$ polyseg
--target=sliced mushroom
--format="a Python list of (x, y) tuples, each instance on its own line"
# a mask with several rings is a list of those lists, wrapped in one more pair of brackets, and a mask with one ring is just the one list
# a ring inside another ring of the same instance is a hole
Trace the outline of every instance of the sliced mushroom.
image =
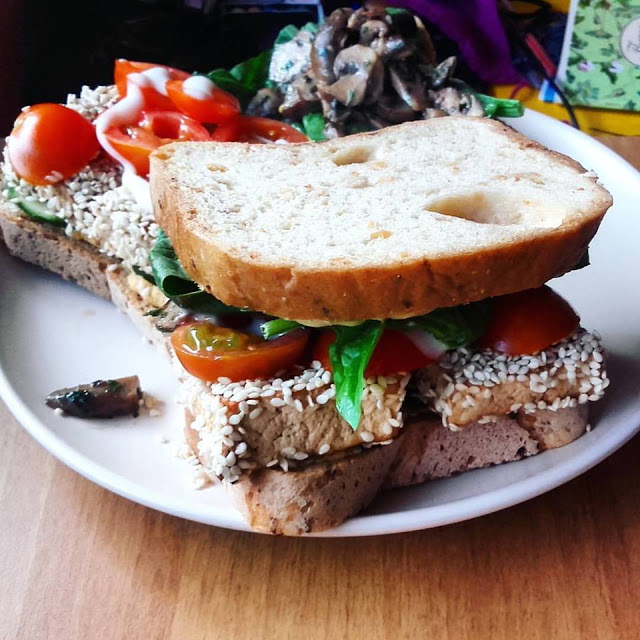
[(87, 384), (56, 390), (47, 396), (45, 403), (49, 408), (60, 409), (67, 414), (83, 418), (108, 418), (123, 415), (137, 415), (142, 394), (139, 380), (137, 375), (123, 378), (108, 380), (100, 380)]
[(423, 119), (428, 119), (446, 116), (448, 114), (441, 109), (431, 108), (426, 108), (422, 113)]
[(343, 47), (348, 35), (347, 23), (354, 10), (348, 8), (341, 8), (332, 12), (326, 20), (319, 28), (312, 46), (310, 56), (311, 68), (318, 83), (330, 84), (336, 79), (333, 70), (334, 62), (339, 50)]
[(372, 46), (372, 42), (386, 37), (389, 31), (389, 26), (384, 20), (376, 19), (370, 19), (365, 21), (360, 28), (360, 36), (359, 43), (366, 46)]
[(269, 67), (269, 79), (280, 84), (290, 83), (300, 76), (304, 74), (310, 69), (313, 38), (313, 34), (305, 30), (300, 30), (293, 39), (287, 42), (276, 46), (273, 51)]
[(422, 21), (416, 16), (413, 17), (417, 28), (418, 43), (417, 50), (418, 57), (420, 61), (431, 65), (435, 64), (437, 58), (434, 46), (430, 36)]
[(366, 98), (368, 102), (377, 100), (382, 91), (384, 78), (382, 64), (375, 52), (370, 48), (363, 45), (354, 45), (341, 51), (336, 58), (333, 69), (334, 74), (339, 80), (325, 88), (325, 91), (347, 107), (352, 107), (362, 104)]
[(450, 56), (434, 67), (430, 65), (418, 65), (423, 74), (426, 78), (431, 88), (438, 89), (444, 86), (449, 81), (452, 76), (456, 66), (456, 56)]
[(301, 76), (286, 86), (283, 102), (279, 108), (279, 112), (282, 117), (290, 119), (297, 120), (310, 111), (313, 105), (317, 104), (319, 100), (315, 81), (308, 73)]
[(279, 90), (272, 88), (263, 88), (258, 91), (247, 107), (247, 114), (254, 116), (267, 117), (271, 117), (278, 114), (278, 109), (283, 101), (283, 96)]
[(421, 111), (427, 107), (426, 94), (426, 85), (424, 80), (420, 75), (415, 67), (412, 69), (408, 65), (401, 63), (396, 63), (389, 66), (389, 75), (392, 85), (400, 97), (415, 111)]
[(416, 119), (418, 114), (404, 101), (395, 96), (391, 97), (387, 96), (383, 96), (376, 104), (373, 110), (375, 114), (386, 121), (390, 124), (398, 124)]
[(387, 37), (374, 40), (370, 46), (381, 58), (386, 59), (403, 60), (414, 55), (414, 48), (408, 45), (406, 40), (401, 35), (392, 35)]
[(389, 21), (389, 16), (384, 7), (369, 7), (359, 9), (352, 14), (348, 20), (347, 27), (352, 30), (360, 30), (367, 21), (374, 21), (372, 20), (387, 22)]
[(434, 107), (443, 111), (448, 115), (459, 115), (480, 116), (484, 116), (484, 109), (476, 96), (453, 86), (449, 86), (435, 91), (429, 91), (429, 96), (433, 103)]

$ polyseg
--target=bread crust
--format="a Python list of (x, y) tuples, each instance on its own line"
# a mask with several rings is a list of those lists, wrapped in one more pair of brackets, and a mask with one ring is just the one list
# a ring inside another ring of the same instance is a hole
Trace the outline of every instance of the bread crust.
[(1, 235), (11, 255), (55, 273), (67, 280), (75, 282), (86, 289), (105, 299), (110, 300), (111, 296), (107, 280), (107, 268), (111, 265), (117, 265), (120, 261), (102, 254), (94, 247), (83, 241), (70, 238), (60, 229), (51, 225), (35, 222), (21, 215), (17, 207), (9, 203), (5, 202), (0, 204), (0, 225)]
[[(594, 184), (597, 203), (589, 214), (518, 242), (455, 256), (390, 263), (375, 267), (341, 269), (331, 265), (322, 270), (306, 270), (296, 267), (294, 260), (287, 266), (262, 262), (225, 251), (198, 231), (197, 214), (185, 200), (164, 158), (171, 153), (170, 146), (152, 157), (151, 185), (156, 219), (168, 234), (186, 271), (208, 291), (227, 304), (249, 308), (283, 318), (324, 323), (338, 323), (370, 319), (405, 318), (424, 314), (437, 308), (458, 305), (538, 286), (568, 271), (580, 260), (612, 201), (606, 189)], [(581, 173), (587, 172), (580, 164), (561, 154), (549, 150), (498, 122), (487, 124), (518, 144), (522, 150), (536, 150), (545, 153), (551, 162), (564, 164)], [(366, 138), (376, 133), (364, 133), (350, 138)]]

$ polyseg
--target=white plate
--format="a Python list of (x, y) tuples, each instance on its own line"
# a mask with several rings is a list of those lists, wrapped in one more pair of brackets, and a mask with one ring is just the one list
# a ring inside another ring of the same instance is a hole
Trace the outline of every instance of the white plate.
[[(184, 518), (233, 529), (249, 530), (219, 485), (197, 492), (190, 487), (190, 471), (185, 462), (173, 457), (169, 446), (160, 444), (154, 436), (178, 437), (183, 419), (173, 401), (176, 380), (164, 357), (143, 341), (129, 321), (110, 304), (56, 277), (11, 258), (1, 251), (0, 267), (4, 276), (0, 282), (0, 394), (27, 430), (50, 452), (73, 469), (102, 486), (139, 503)], [(605, 399), (591, 408), (594, 430), (571, 445), (516, 463), (477, 471), (380, 496), (369, 510), (323, 536), (362, 536), (414, 530), (456, 522), (501, 509), (543, 493), (577, 476), (616, 450), (640, 428), (640, 306), (639, 285), (640, 219), (637, 214), (640, 194), (640, 174), (609, 149), (565, 125), (529, 110), (524, 118), (509, 122), (517, 129), (548, 146), (570, 155), (597, 172), (616, 200), (591, 248), (592, 267), (566, 275), (553, 283), (581, 313), (584, 326), (601, 331), (610, 356), (611, 387)], [(162, 416), (95, 422), (59, 417), (43, 405), (43, 398), (53, 389), (99, 378), (123, 376), (138, 373), (144, 389), (166, 402)]]

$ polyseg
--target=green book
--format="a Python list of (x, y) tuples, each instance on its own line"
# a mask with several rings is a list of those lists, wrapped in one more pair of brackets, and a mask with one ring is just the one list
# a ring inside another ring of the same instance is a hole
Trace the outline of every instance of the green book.
[(561, 60), (559, 65), (558, 78), (572, 104), (596, 108), (640, 111), (640, 0), (572, 0)]

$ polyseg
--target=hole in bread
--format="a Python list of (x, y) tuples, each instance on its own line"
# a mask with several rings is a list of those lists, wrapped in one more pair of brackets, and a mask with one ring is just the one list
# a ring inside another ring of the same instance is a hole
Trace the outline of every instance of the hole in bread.
[(359, 146), (361, 147), (352, 147), (338, 152), (333, 155), (331, 159), (336, 166), (340, 166), (352, 164), (360, 164), (365, 163), (372, 158), (374, 151), (371, 147)]
[(531, 227), (555, 227), (561, 224), (566, 212), (552, 202), (537, 200), (533, 197), (526, 198), (513, 193), (508, 193), (499, 191), (487, 192), (463, 193), (428, 202), (423, 209), (428, 211), (481, 224), (506, 225), (521, 225)]

